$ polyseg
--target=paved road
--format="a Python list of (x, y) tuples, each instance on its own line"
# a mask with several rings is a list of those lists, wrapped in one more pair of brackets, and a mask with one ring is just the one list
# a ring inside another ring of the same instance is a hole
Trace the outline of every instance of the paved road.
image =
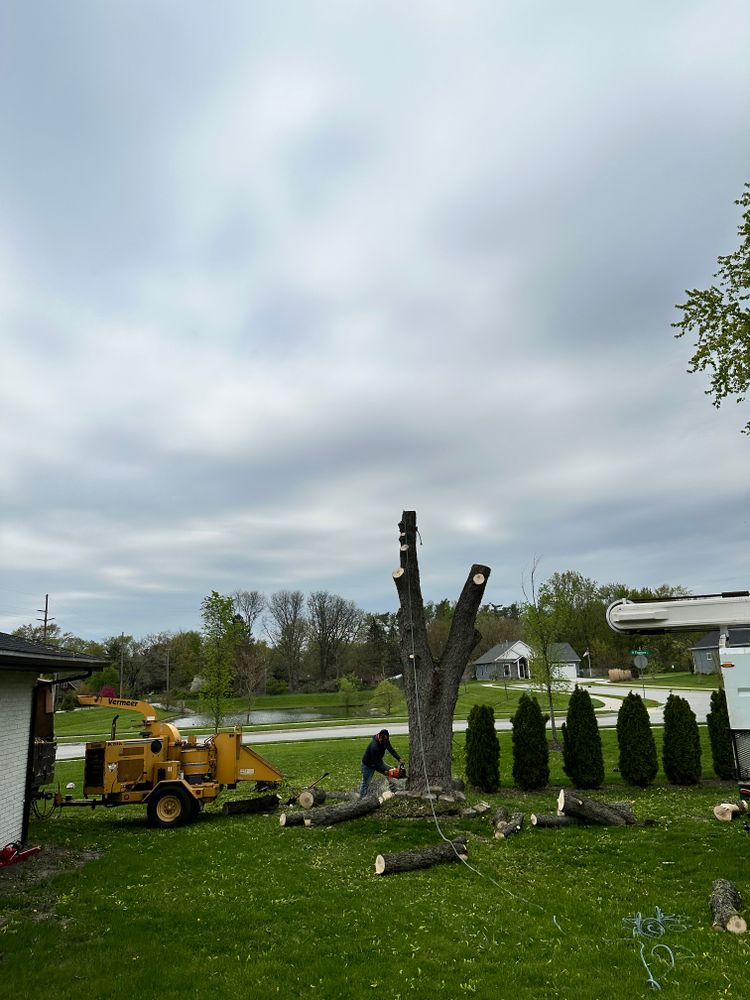
[[(375, 727), (371, 725), (343, 726), (332, 725), (323, 727), (293, 730), (246, 732), (242, 741), (255, 745), (339, 738), (369, 738), (373, 733)], [(592, 680), (584, 682), (593, 696), (604, 703), (605, 712), (597, 716), (599, 727), (613, 727), (616, 723), (618, 710), (622, 700), (628, 693), (628, 689), (621, 685), (613, 685)], [(677, 689), (677, 693), (688, 701), (700, 722), (704, 722), (710, 707), (710, 690)], [(649, 709), (649, 718), (653, 724), (663, 723), (663, 706), (672, 690), (668, 688), (654, 688), (646, 687), (647, 699), (660, 702), (660, 706)], [(57, 760), (69, 760), (83, 758), (85, 751), (85, 743), (58, 745)], [(392, 736), (408, 735), (408, 725), (404, 723), (391, 723), (388, 728)], [(496, 721), (496, 730), (506, 731), (512, 728), (509, 718)], [(456, 721), (453, 725), (453, 732), (466, 731), (467, 721)], [(634, 685), (633, 690), (642, 695), (642, 688)]]

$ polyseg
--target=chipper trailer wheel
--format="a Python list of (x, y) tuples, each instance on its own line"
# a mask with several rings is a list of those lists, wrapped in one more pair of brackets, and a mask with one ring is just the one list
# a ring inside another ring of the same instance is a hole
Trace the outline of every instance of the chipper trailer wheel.
[(192, 820), (196, 814), (193, 807), (190, 794), (181, 786), (158, 788), (150, 797), (147, 804), (147, 815), (149, 824), (161, 828), (172, 828), (184, 825)]

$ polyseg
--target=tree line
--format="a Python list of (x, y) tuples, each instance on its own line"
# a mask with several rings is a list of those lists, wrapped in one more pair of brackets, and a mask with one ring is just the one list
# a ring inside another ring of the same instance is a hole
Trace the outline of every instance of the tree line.
[[(128, 696), (146, 692), (176, 696), (197, 690), (216, 669), (217, 636), (222, 635), (223, 688), (230, 695), (250, 698), (259, 693), (337, 691), (345, 677), (360, 687), (370, 687), (402, 673), (396, 612), (367, 613), (343, 596), (325, 591), (280, 590), (268, 595), (256, 590), (237, 590), (224, 596), (214, 591), (201, 604), (201, 630), (158, 631), (138, 638), (129, 634), (114, 635), (99, 641), (84, 640), (50, 623), (45, 640), (64, 648), (101, 657), (110, 665), (91, 679), (93, 684), (110, 685)], [(652, 590), (613, 583), (602, 585), (575, 571), (556, 572), (537, 587), (534, 581), (524, 600), (507, 605), (483, 604), (475, 622), (482, 637), (472, 653), (473, 660), (497, 644), (524, 639), (534, 650), (534, 674), (550, 691), (555, 681), (546, 655), (551, 643), (567, 642), (589, 662), (595, 674), (631, 666), (634, 638), (613, 633), (606, 624), (605, 611), (610, 602), (622, 596), (637, 600), (688, 595), (685, 587), (664, 585)], [(690, 647), (696, 642), (697, 634), (675, 634), (648, 638), (649, 664), (653, 670), (691, 669)], [(446, 599), (425, 604), (429, 645), (435, 659), (442, 655), (456, 605)], [(42, 626), (33, 624), (18, 627), (13, 634), (42, 642)]]

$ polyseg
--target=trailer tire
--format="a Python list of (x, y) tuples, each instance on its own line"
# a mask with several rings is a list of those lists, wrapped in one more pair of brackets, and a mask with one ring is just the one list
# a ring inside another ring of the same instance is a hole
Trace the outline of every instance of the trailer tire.
[(147, 804), (147, 814), (149, 825), (160, 828), (173, 828), (185, 825), (193, 819), (195, 814), (193, 808), (190, 795), (181, 785), (174, 785), (155, 790), (149, 798)]

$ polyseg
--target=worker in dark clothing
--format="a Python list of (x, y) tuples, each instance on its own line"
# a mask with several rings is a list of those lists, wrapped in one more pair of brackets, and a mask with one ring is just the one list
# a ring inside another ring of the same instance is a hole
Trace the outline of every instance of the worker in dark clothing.
[(362, 781), (359, 792), (360, 798), (365, 796), (373, 775), (376, 771), (383, 774), (388, 774), (388, 770), (383, 761), (386, 751), (401, 764), (402, 760), (390, 743), (388, 729), (383, 729), (373, 736), (363, 756), (361, 765)]

